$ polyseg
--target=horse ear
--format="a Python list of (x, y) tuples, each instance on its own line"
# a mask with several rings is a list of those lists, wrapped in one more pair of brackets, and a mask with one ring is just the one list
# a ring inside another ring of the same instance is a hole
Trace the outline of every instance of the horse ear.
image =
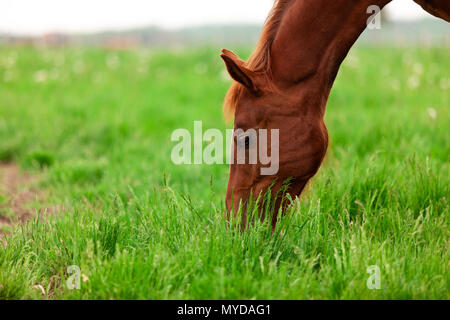
[(255, 83), (256, 78), (255, 73), (245, 67), (245, 62), (242, 60), (235, 54), (233, 52), (223, 48), (222, 52), (221, 57), (224, 61), (227, 68), (228, 72), (233, 79), (243, 85), (253, 93), (257, 95), (259, 91)]

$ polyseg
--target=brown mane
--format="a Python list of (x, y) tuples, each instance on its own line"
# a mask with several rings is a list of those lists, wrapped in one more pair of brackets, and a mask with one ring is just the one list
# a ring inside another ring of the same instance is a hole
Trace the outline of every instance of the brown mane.
[[(271, 76), (270, 53), (273, 40), (274, 40), (284, 13), (286, 9), (291, 2), (291, 0), (275, 0), (273, 7), (264, 25), (262, 33), (255, 50), (245, 64), (245, 67), (255, 72), (263, 72), (269, 79)], [(224, 114), (227, 119), (231, 118), (233, 116), (240, 98), (245, 89), (242, 85), (237, 82), (234, 82), (227, 93), (224, 102)]]

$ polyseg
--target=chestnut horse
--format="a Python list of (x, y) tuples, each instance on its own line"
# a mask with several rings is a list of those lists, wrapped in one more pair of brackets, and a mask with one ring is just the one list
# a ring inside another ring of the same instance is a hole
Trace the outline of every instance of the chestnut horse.
[[(391, 0), (275, 0), (274, 5), (266, 22), (256, 49), (246, 63), (230, 51), (224, 49), (221, 54), (230, 75), (235, 81), (226, 96), (224, 105), (225, 113), (234, 114), (235, 129), (279, 129), (279, 169), (277, 174), (264, 176), (260, 170), (264, 165), (258, 160), (256, 164), (242, 164), (232, 161), (226, 198), (228, 216), (237, 213), (240, 204), (246, 205), (250, 198), (265, 193), (270, 187), (275, 205), (271, 227), (275, 226), (281, 201), (279, 195), (273, 196), (282, 186), (285, 179), (291, 179), (287, 192), (293, 199), (299, 196), (307, 183), (317, 172), (325, 156), (328, 145), (328, 135), (324, 120), (325, 109), (329, 94), (341, 64), (350, 49), (366, 27), (369, 16), (367, 8), (373, 5), (383, 8)], [(428, 12), (450, 23), (450, 0), (416, 0)], [(232, 157), (236, 158), (236, 152), (232, 152)], [(246, 218), (244, 209), (244, 224)]]

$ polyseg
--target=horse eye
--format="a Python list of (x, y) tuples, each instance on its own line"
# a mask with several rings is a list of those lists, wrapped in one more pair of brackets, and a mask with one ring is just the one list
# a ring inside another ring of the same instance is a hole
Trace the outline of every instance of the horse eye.
[(250, 136), (246, 135), (242, 135), (244, 136), (237, 137), (236, 139), (239, 146), (244, 147), (247, 149), (250, 147)]
[(250, 145), (250, 137), (246, 136), (245, 138), (244, 145), (245, 143), (245, 148), (246, 148), (248, 149)]

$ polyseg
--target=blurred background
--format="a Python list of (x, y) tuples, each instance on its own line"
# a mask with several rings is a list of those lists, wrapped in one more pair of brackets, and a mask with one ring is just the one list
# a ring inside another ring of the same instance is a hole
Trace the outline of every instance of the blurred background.
[[(180, 46), (206, 44), (235, 45), (250, 45), (256, 42), (262, 24), (273, 3), (273, 0), (234, 0), (222, 1), (200, 0), (187, 1), (181, 0), (161, 1), (153, 0), (149, 1), (137, 0), (120, 1), (100, 0), (93, 1), (83, 0), (68, 0), (64, 1), (52, 0), (29, 1), (25, 0), (0, 0), (0, 42), (15, 45), (26, 44), (50, 46), (79, 45), (92, 45), (111, 48), (127, 48), (161, 46)], [(450, 29), (448, 24), (431, 16), (411, 0), (394, 0), (382, 12), (383, 26), (381, 31), (367, 31), (360, 42), (380, 44), (393, 43), (401, 45), (420, 43), (426, 45), (441, 44), (450, 45)]]

